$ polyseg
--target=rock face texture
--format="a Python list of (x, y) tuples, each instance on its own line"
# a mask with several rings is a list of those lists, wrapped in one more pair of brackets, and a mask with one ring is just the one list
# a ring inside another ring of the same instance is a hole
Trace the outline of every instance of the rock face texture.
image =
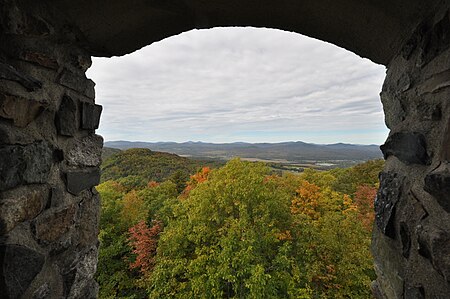
[(376, 220), (372, 244), (378, 280), (372, 285), (381, 298), (450, 298), (449, 265), (450, 261), (450, 160), (448, 154), (450, 111), (450, 14), (448, 6), (421, 22), (397, 56), (388, 65), (387, 76), (383, 86), (381, 96), (386, 116), (386, 124), (392, 131), (382, 148), (386, 161), (385, 172), (380, 175), (380, 188), (375, 202)]
[(96, 0), (60, 1), (2, 0), (0, 7), (0, 298), (96, 298), (98, 287), (94, 280), (98, 248), (99, 198), (94, 186), (98, 183), (102, 138), (96, 135), (102, 107), (95, 104), (94, 82), (86, 78), (85, 71), (91, 66), (91, 56), (123, 55), (153, 42), (187, 30), (224, 26), (250, 26), (276, 28), (300, 33), (331, 42), (386, 66), (387, 75), (381, 94), (386, 124), (392, 130), (382, 149), (387, 165), (380, 177), (380, 187), (375, 204), (376, 218), (372, 245), (378, 279), (372, 283), (376, 298), (450, 298), (450, 2), (439, 0), (382, 1), (354, 0), (338, 1), (316, 0), (251, 1), (247, 0), (211, 1), (190, 0), (148, 1)]
[(94, 187), (99, 182), (99, 168), (103, 139), (95, 134), (102, 107), (94, 103), (94, 83), (85, 77), (85, 72), (90, 65), (90, 53), (78, 44), (82, 37), (75, 29), (64, 24), (62, 13), (56, 14), (51, 7), (29, 1), (0, 1), (0, 298), (97, 298), (97, 287), (94, 277), (97, 263), (99, 199)]

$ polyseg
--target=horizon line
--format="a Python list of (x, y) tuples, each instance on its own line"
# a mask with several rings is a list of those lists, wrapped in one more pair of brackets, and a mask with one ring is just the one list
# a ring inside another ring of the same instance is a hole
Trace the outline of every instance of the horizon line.
[(297, 143), (299, 142), (307, 144), (322, 145), (333, 145), (340, 144), (349, 145), (372, 146), (379, 146), (382, 144), (370, 143), (371, 144), (353, 143), (340, 142), (332, 143), (321, 143), (307, 142), (299, 140), (295, 141), (291, 140), (290, 141), (270, 142), (248, 142), (244, 141), (222, 142), (213, 142), (197, 141), (189, 140), (180, 142), (176, 141), (143, 141), (137, 140), (139, 141), (121, 140), (104, 140), (104, 143), (111, 142), (119, 142), (142, 143), (174, 143), (178, 144), (189, 143), (194, 143), (217, 144), (215, 145), (224, 144), (233, 144), (237, 143), (252, 144), (270, 144), (293, 143)]

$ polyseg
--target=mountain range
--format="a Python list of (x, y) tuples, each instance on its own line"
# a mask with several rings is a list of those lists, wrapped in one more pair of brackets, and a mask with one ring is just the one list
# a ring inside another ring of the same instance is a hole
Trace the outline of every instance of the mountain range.
[(307, 161), (363, 161), (382, 158), (382, 154), (378, 145), (362, 145), (338, 143), (334, 144), (319, 144), (307, 143), (299, 141), (295, 142), (267, 143), (247, 143), (243, 142), (227, 143), (183, 142), (185, 143), (167, 142), (142, 142), (120, 141), (106, 141), (105, 147), (121, 149), (138, 148), (147, 148), (153, 151), (161, 151), (194, 158), (211, 158), (227, 160), (234, 157), (238, 157), (250, 159), (272, 160), (282, 162), (299, 163)]

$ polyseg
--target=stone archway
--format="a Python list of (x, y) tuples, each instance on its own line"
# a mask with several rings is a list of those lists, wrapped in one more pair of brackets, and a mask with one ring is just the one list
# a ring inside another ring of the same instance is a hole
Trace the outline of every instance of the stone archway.
[(210, 28), (216, 26), (250, 26), (275, 28), (296, 32), (330, 42), (387, 66), (387, 75), (381, 94), (390, 135), (382, 149), (387, 160), (376, 202), (376, 225), (374, 230), (373, 249), (378, 280), (372, 285), (377, 298), (445, 298), (450, 296), (450, 142), (450, 5), (447, 1), (363, 1), (353, 0), (331, 1), (257, 1), (183, 0), (155, 1), (57, 1), (5, 0), (0, 3), (0, 256), (2, 267), (0, 273), (1, 298), (90, 298), (96, 295), (97, 287), (93, 277), (96, 268), (99, 197), (93, 187), (98, 183), (102, 138), (95, 134), (102, 108), (94, 103), (94, 83), (85, 77), (92, 56), (122, 55), (169, 36), (195, 28)]

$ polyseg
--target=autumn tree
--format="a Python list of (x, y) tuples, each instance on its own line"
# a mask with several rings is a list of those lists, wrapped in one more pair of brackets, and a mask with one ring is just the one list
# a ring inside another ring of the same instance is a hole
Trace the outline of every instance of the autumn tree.
[(372, 260), (369, 250), (370, 238), (358, 218), (357, 207), (349, 196), (335, 191), (328, 187), (321, 188), (306, 181), (301, 183), (297, 191), (297, 195), (292, 199), (291, 210), (293, 218), (292, 236), (296, 250), (303, 253), (295, 256), (305, 277), (306, 283), (313, 291), (313, 298), (366, 298), (370, 298), (370, 284), (374, 277), (372, 266)]
[(354, 201), (358, 209), (358, 217), (361, 222), (369, 233), (371, 233), (373, 224), (375, 218), (374, 209), (374, 202), (377, 192), (377, 188), (372, 186), (365, 185), (357, 186), (354, 196)]
[(138, 269), (144, 276), (148, 276), (150, 272), (154, 266), (155, 262), (155, 258), (157, 246), (158, 236), (163, 229), (161, 221), (152, 221), (152, 227), (149, 228), (144, 220), (142, 220), (136, 224), (129, 229), (129, 233), (130, 235), (128, 239), (132, 248), (133, 248), (132, 253), (135, 254), (135, 259), (130, 265), (130, 269)]
[(184, 197), (188, 196), (191, 190), (195, 188), (198, 184), (205, 182), (207, 180), (211, 170), (209, 167), (202, 167), (200, 171), (199, 171), (195, 174), (190, 176), (190, 180), (186, 183), (186, 187), (183, 191), (183, 197)]
[(265, 180), (270, 170), (260, 163), (243, 162), (239, 160), (231, 160), (225, 167), (209, 173), (207, 180), (195, 179), (198, 183), (181, 203), (174, 212), (176, 216), (168, 225), (162, 235), (159, 243), (156, 266), (149, 278), (150, 297), (155, 298), (268, 298), (287, 297), (296, 286), (292, 282), (292, 265), (290, 240), (278, 237), (289, 229), (290, 223), (290, 199), (288, 193), (271, 180)]
[(125, 196), (125, 188), (117, 182), (113, 181), (108, 181), (99, 185), (97, 189), (101, 196), (102, 208), (101, 206), (99, 239), (100, 243), (96, 279), (100, 285), (99, 298), (134, 298), (134, 296), (143, 294), (143, 290), (137, 286), (138, 278), (129, 269), (126, 258), (131, 252), (131, 248), (128, 244), (127, 239), (128, 224), (122, 220), (121, 214), (123, 209), (123, 199)]

